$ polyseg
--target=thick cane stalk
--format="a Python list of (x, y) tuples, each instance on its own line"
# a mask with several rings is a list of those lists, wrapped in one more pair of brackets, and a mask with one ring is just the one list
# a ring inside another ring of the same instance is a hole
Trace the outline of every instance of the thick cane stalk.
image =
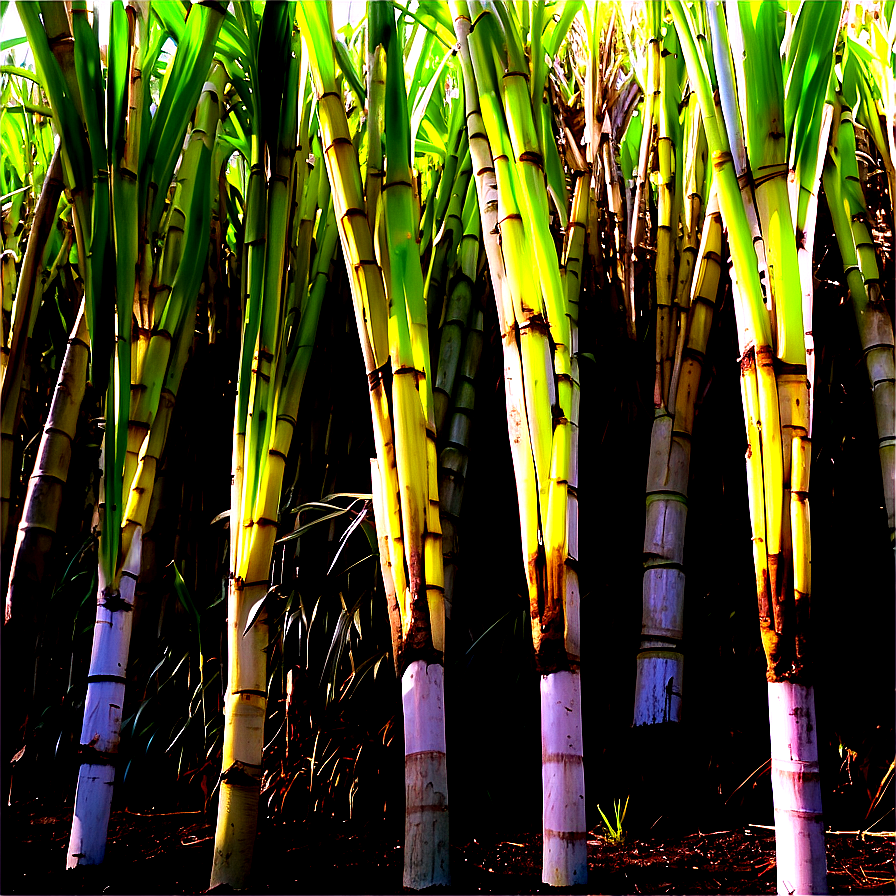
[[(222, 773), (210, 886), (245, 887), (251, 871), (257, 827), (267, 693), (268, 624), (264, 601), (269, 592), (273, 549), (276, 540), (283, 475), (295, 424), (309, 352), (289, 349), (286, 323), (296, 317), (307, 280), (307, 266), (298, 259), (294, 275), (302, 285), (302, 294), (288, 289), (290, 208), (305, 207), (305, 189), (312, 189), (317, 200), (317, 181), (306, 179), (307, 164), (293, 164), (298, 150), (308, 147), (308, 106), (303, 103), (301, 123), (298, 110), (303, 93), (300, 34), (293, 26), (293, 7), (267, 6), (262, 16), (257, 54), (247, 59), (252, 89), (241, 96), (254, 120), (250, 183), (246, 209), (247, 292), (234, 430), (231, 523), (231, 576), (228, 597), (228, 664)], [(307, 348), (316, 330), (319, 302), (316, 314), (307, 303), (308, 327), (299, 342)], [(240, 9), (243, 28), (249, 36), (259, 27), (252, 8)], [(326, 208), (320, 222), (318, 250), (333, 252), (335, 242), (326, 239)], [(264, 153), (270, 153), (271, 174), (265, 183)], [(291, 363), (301, 356), (300, 373), (291, 379)], [(326, 271), (331, 259), (317, 259)]]
[[(576, 403), (574, 316), (547, 225), (548, 197), (542, 152), (537, 139), (520, 26), (510, 5), (498, 4), (475, 15), (471, 5), (457, 1), (451, 5), (464, 73), (468, 130), (475, 172), (494, 171), (497, 188), (497, 222), (501, 237), (498, 262), (504, 278), (495, 294), (504, 352), (508, 421), (521, 521), (521, 532), (537, 666), (542, 675), (543, 813), (544, 841), (543, 880), (556, 886), (585, 881), (587, 872), (580, 700), (578, 685), (579, 637), (577, 588), (567, 566), (571, 546), (575, 554), (575, 539), (570, 536), (570, 507), (574, 506), (573, 425)], [(476, 177), (484, 224), (490, 211), (486, 179)], [(497, 64), (492, 47), (507, 47), (506, 67)], [(579, 190), (578, 212), (586, 215), (585, 190)], [(578, 248), (569, 257), (581, 260), (581, 234), (575, 227)], [(489, 250), (490, 266), (498, 251)], [(538, 278), (531, 278), (534, 259)]]
[[(167, 350), (161, 360), (148, 351), (141, 376), (144, 389), (134, 394), (148, 398), (151, 409), (132, 483), (128, 483), (128, 499), (123, 513), (106, 517), (107, 528), (121, 518), (120, 533), (104, 532), (105, 539), (119, 537), (123, 556), (131, 556), (145, 526), (155, 483), (158, 461), (165, 443), (176, 394), (191, 343), (197, 295), (204, 265), (196, 265), (196, 257), (204, 259), (208, 243), (210, 164), (214, 131), (219, 115), (218, 93), (223, 87), (223, 69), (217, 73), (217, 84), (209, 82), (201, 99), (183, 172), (181, 201), (186, 212), (180, 211), (180, 218), (189, 217), (184, 242), (184, 255), (172, 288), (171, 305), (182, 310), (179, 314), (163, 314), (158, 331)], [(68, 867), (83, 864), (99, 864), (103, 858), (106, 830), (87, 825), (108, 825), (108, 808), (111, 804), (112, 789), (104, 776), (92, 774), (88, 752), (88, 771), (80, 774)], [(100, 649), (123, 656), (121, 689), (123, 694), (131, 625), (113, 625), (114, 639)], [(104, 680), (88, 678), (87, 706), (104, 701)], [(120, 735), (121, 715), (109, 717), (109, 729), (101, 734), (104, 739), (117, 742)], [(129, 571), (124, 568), (121, 589), (130, 588), (130, 603), (133, 607), (133, 585), (125, 581)], [(85, 709), (85, 727), (82, 733), (82, 748), (88, 741), (88, 715)], [(133, 575), (140, 575), (140, 549), (138, 545)], [(127, 287), (133, 295), (134, 281), (132, 276)]]
[[(447, 788), (444, 743), (442, 652), (444, 648), (444, 612), (434, 413), (423, 274), (418, 243), (419, 219), (409, 163), (411, 137), (401, 52), (403, 35), (396, 28), (393, 9), (382, 3), (368, 6), (368, 145), (373, 148), (364, 198), (361, 175), (336, 80), (332, 30), (326, 7), (309, 4), (298, 7), (306, 34), (324, 139), (323, 143), (368, 378), (377, 461), (372, 465), (374, 501), (396, 668), (402, 682), (405, 735), (406, 808), (404, 885), (416, 889), (449, 882)], [(390, 361), (392, 376), (392, 412), (387, 404), (383, 366)], [(369, 129), (383, 122), (382, 140)]]
[[(697, 46), (683, 3), (670, 5), (702, 112), (717, 179), (723, 219), (728, 229), (735, 274), (735, 302), (742, 353), (742, 392), (748, 439), (747, 468), (761, 634), (770, 688), (780, 683), (805, 689), (804, 702), (813, 699), (806, 643), (810, 596), (808, 492), (809, 448), (809, 386), (806, 373), (806, 344), (797, 245), (786, 178), (788, 166), (788, 125), (800, 117), (792, 112), (798, 105), (804, 108), (803, 119), (821, 121), (824, 90), (794, 92), (788, 83), (787, 104), (780, 52), (776, 4), (729, 4), (727, 26), (715, 4), (709, 12), (720, 90), (714, 99), (706, 56)], [(790, 744), (790, 760), (807, 763), (807, 773), (790, 776), (793, 784), (787, 801), (780, 786), (775, 788), (778, 875), (780, 892), (826, 892), (826, 871), (818, 778), (810, 769), (818, 755), (796, 738)], [(742, 116), (748, 168), (753, 178), (758, 223), (768, 262), (768, 316), (760, 301), (756, 255), (742, 243), (750, 227), (748, 179), (741, 176), (741, 189), (735, 195), (729, 135), (736, 133)], [(791, 72), (804, 65), (830, 66), (830, 60), (799, 41), (786, 61)], [(769, 698), (773, 737), (772, 776), (788, 776), (774, 743), (781, 704)], [(737, 71), (740, 111), (731, 86), (728, 45), (735, 47), (734, 66)], [(747, 72), (761, 87), (752, 93), (746, 91)], [(817, 159), (817, 142), (806, 149)], [(724, 115), (724, 128), (717, 123), (717, 114)], [(817, 83), (828, 81), (822, 70)], [(799, 15), (814, 15), (802, 7)]]
[(684, 655), (682, 647), (684, 608), (684, 541), (694, 412), (721, 272), (722, 224), (715, 194), (710, 195), (687, 317), (684, 321), (683, 344), (668, 408), (657, 409), (653, 428), (647, 482), (647, 519), (645, 528), (642, 633), (637, 665), (634, 725), (681, 721)]

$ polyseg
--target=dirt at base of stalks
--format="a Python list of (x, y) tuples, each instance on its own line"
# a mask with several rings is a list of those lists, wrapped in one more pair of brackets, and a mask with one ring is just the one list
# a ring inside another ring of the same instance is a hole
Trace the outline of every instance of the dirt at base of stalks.
[[(199, 813), (137, 814), (124, 809), (113, 812), (106, 861), (101, 867), (64, 871), (72, 810), (46, 815), (40, 808), (32, 812), (4, 813), (0, 891), (4, 894), (179, 894), (204, 892), (208, 885), (213, 839), (212, 820)], [(633, 840), (617, 847), (597, 836), (589, 840), (589, 883), (570, 892), (617, 894), (770, 894), (775, 892), (774, 842), (770, 831), (740, 828), (728, 831), (694, 832), (678, 839)], [(402, 857), (399, 839), (386, 831), (384, 825), (352, 828), (348, 823), (322, 832), (294, 826), (270, 827), (259, 836), (251, 893), (330, 894), (384, 894), (401, 892)], [(516, 894), (557, 892), (540, 882), (541, 838), (535, 833), (488, 840), (477, 838), (451, 845), (453, 885), (438, 892)], [(837, 835), (826, 839), (830, 893), (894, 893), (894, 840)]]

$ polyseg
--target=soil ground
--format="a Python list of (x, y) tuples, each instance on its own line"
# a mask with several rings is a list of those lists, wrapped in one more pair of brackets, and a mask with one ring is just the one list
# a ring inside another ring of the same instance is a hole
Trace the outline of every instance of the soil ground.
[[(211, 863), (213, 828), (209, 819), (201, 813), (137, 814), (126, 809), (113, 811), (106, 862), (100, 867), (66, 872), (64, 866), (71, 819), (71, 809), (46, 816), (37, 811), (4, 820), (16, 829), (3, 831), (2, 894), (184, 894), (205, 892)], [(589, 884), (572, 892), (618, 894), (768, 894), (775, 893), (774, 841), (770, 831), (752, 827), (723, 831), (697, 831), (677, 839), (634, 839), (621, 846), (610, 844), (596, 833), (589, 842)], [(269, 828), (259, 836), (252, 893), (329, 894), (376, 894), (401, 893), (401, 842), (384, 831), (385, 826), (356, 828), (347, 823), (324, 831), (284, 825)], [(522, 834), (489, 841), (474, 839), (452, 845), (453, 886), (442, 892), (516, 894), (555, 892), (540, 882), (541, 843), (539, 834)], [(835, 835), (827, 840), (830, 893), (894, 893), (894, 839)]]

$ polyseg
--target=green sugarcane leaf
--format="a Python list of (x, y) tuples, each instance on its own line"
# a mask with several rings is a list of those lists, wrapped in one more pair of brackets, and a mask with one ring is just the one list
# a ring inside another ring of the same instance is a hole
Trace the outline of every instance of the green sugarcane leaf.
[(363, 85), (356, 69), (350, 57), (348, 49), (342, 40), (337, 39), (334, 43), (335, 56), (340, 70), (348, 83), (349, 86), (355, 95), (361, 108), (366, 106), (367, 98), (366, 91)]
[(784, 139), (769, 141), (768, 134), (775, 133), (785, 137), (783, 73), (780, 60), (781, 33), (777, 3), (751, 1), (737, 4), (744, 45), (744, 70), (750, 72), (751, 84), (755, 78), (756, 89), (750, 92), (745, 111), (741, 110), (745, 126), (745, 137), (750, 164), (754, 171), (784, 161), (777, 157), (787, 151)]
[[(13, 65), (0, 65), (0, 74), (11, 75), (31, 81), (37, 84), (43, 88), (43, 81), (37, 73), (28, 69)], [(13, 84), (9, 83), (3, 95), (3, 103), (4, 107), (8, 106)], [(28, 38), (22, 38), (23, 42)]]
[(365, 519), (361, 524), (361, 528), (368, 542), (372, 556), (379, 558), (378, 557), (378, 549), (379, 551), (376, 529), (374, 525)]
[(873, 75), (869, 67), (865, 62), (853, 55), (854, 62), (851, 67), (855, 72), (855, 85), (859, 99), (857, 121), (867, 129), (871, 136), (876, 148), (883, 158), (888, 158), (890, 150), (889, 142), (881, 127), (877, 104), (879, 97)]
[(163, 30), (172, 37), (177, 45), (182, 41), (185, 30), (185, 7), (178, 3), (164, 2), (151, 4), (151, 10), (161, 25)]
[[(416, 51), (415, 55), (416, 59), (413, 73), (408, 81), (406, 78), (406, 89), (409, 112), (416, 106), (419, 94), (429, 79), (426, 72), (432, 68), (434, 63), (433, 56), (434, 35), (425, 29), (422, 33), (419, 46), (415, 45), (410, 48), (410, 52)], [(406, 62), (405, 68), (409, 67)]]
[(340, 508), (335, 505), (329, 505), (317, 502), (302, 505), (299, 509), (299, 515), (302, 511), (314, 508), (334, 507), (336, 511), (325, 515), (311, 522), (298, 527), (291, 533), (279, 539), (274, 543), (278, 545), (298, 538), (312, 528), (329, 521), (350, 513), (353, 509), (354, 503), (348, 507), (344, 508)]
[(533, 75), (532, 94), (533, 100), (537, 101), (543, 94), (547, 76), (549, 61), (552, 62), (557, 56), (562, 42), (568, 33), (576, 16), (583, 6), (582, 0), (566, 0), (562, 7), (558, 19), (549, 18), (545, 28), (543, 39), (544, 52), (537, 60), (533, 58)]
[[(425, 27), (432, 28), (432, 22), (436, 23), (435, 33), (441, 36), (446, 46), (453, 46), (455, 42), (453, 29), (454, 25), (447, 5), (441, 0), (421, 0), (418, 4), (417, 20)], [(413, 16), (414, 14), (396, 2), (395, 6), (407, 14)]]
[(190, 656), (189, 651), (181, 656), (174, 669), (158, 686), (158, 690), (161, 691), (164, 687), (173, 682), (179, 672), (184, 665), (189, 663)]
[(224, 17), (224, 12), (220, 4), (206, 0), (192, 6), (186, 24), (185, 32), (166, 75), (165, 83), (156, 114), (152, 120), (145, 162), (149, 170), (148, 177), (141, 180), (145, 191), (151, 184), (156, 186), (150, 211), (149, 228), (151, 233), (157, 232), (175, 165), (182, 148), (183, 138), (189, 119), (195, 108), (211, 65), (217, 39)]
[(788, 73), (785, 91), (785, 112), (786, 132), (791, 142), (790, 153), (791, 168), (796, 169), (801, 183), (814, 180), (822, 113), (833, 61), (833, 51), (839, 25), (840, 4), (832, 3), (802, 4), (795, 26), (794, 34), (786, 62)]
[(290, 41), (293, 9), (287, 3), (271, 3), (265, 5), (259, 37), (258, 60), (258, 96), (261, 137), (272, 153), (277, 145), (278, 133), (289, 71)]
[(250, 53), (250, 46), (246, 34), (240, 27), (233, 13), (228, 10), (219, 36), (217, 51), (219, 55), (238, 60), (247, 58)]
[(83, 108), (94, 178), (100, 170), (107, 168), (108, 164), (105, 136), (105, 101), (99, 45), (87, 19), (87, 4), (82, 0), (76, 0), (72, 5), (72, 35), (75, 40), (75, 73), (78, 79), (78, 87), (81, 93), (81, 104)]
[(339, 543), (336, 553), (327, 571), (327, 575), (331, 574), (343, 550), (352, 534), (364, 521), (370, 508), (366, 503), (360, 512), (351, 522), (341, 537)]
[(422, 91), (414, 105), (411, 117), (410, 129), (411, 139), (411, 158), (415, 158), (415, 140), (421, 124), (429, 108), (436, 87), (444, 83), (444, 73), (446, 66), (453, 60), (455, 53), (449, 52), (444, 55), (441, 61), (432, 73), (428, 81), (423, 86)]
[(200, 614), (198, 609), (175, 562), (171, 561), (170, 565), (173, 570), (174, 576), (174, 590), (180, 602), (193, 618), (196, 624), (198, 635), (200, 624)]
[(567, 228), (569, 219), (569, 199), (565, 174), (560, 156), (558, 143), (554, 138), (550, 106), (546, 103), (540, 103), (537, 107), (542, 123), (540, 132), (546, 135), (541, 148), (545, 162), (547, 185), (548, 190), (560, 220), (561, 227)]
[(113, 0), (111, 8), (108, 55), (109, 64), (107, 74), (107, 134), (110, 163), (117, 164), (123, 152), (124, 124), (127, 111), (127, 82), (130, 51), (133, 36), (128, 17), (121, 0)]
[(264, 596), (253, 604), (249, 612), (246, 625), (242, 633), (244, 638), (246, 636), (265, 608), (270, 613), (272, 604), (278, 599), (284, 598), (276, 585), (268, 591)]

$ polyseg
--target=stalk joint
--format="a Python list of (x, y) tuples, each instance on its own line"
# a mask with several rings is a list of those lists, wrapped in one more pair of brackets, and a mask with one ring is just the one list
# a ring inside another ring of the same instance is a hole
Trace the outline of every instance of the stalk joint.
[(231, 786), (236, 786), (257, 787), (261, 780), (262, 775), (260, 767), (251, 765), (235, 760), (231, 766), (222, 772), (221, 777), (221, 782)]
[(110, 612), (123, 611), (127, 612), (132, 611), (133, 606), (121, 597), (119, 589), (107, 588), (102, 593), (100, 600), (98, 600), (98, 606), (102, 607)]
[(79, 745), (78, 756), (80, 764), (113, 766), (117, 764), (119, 755), (120, 754), (99, 750), (95, 746), (99, 736), (95, 735), (94, 739), (89, 743)]

